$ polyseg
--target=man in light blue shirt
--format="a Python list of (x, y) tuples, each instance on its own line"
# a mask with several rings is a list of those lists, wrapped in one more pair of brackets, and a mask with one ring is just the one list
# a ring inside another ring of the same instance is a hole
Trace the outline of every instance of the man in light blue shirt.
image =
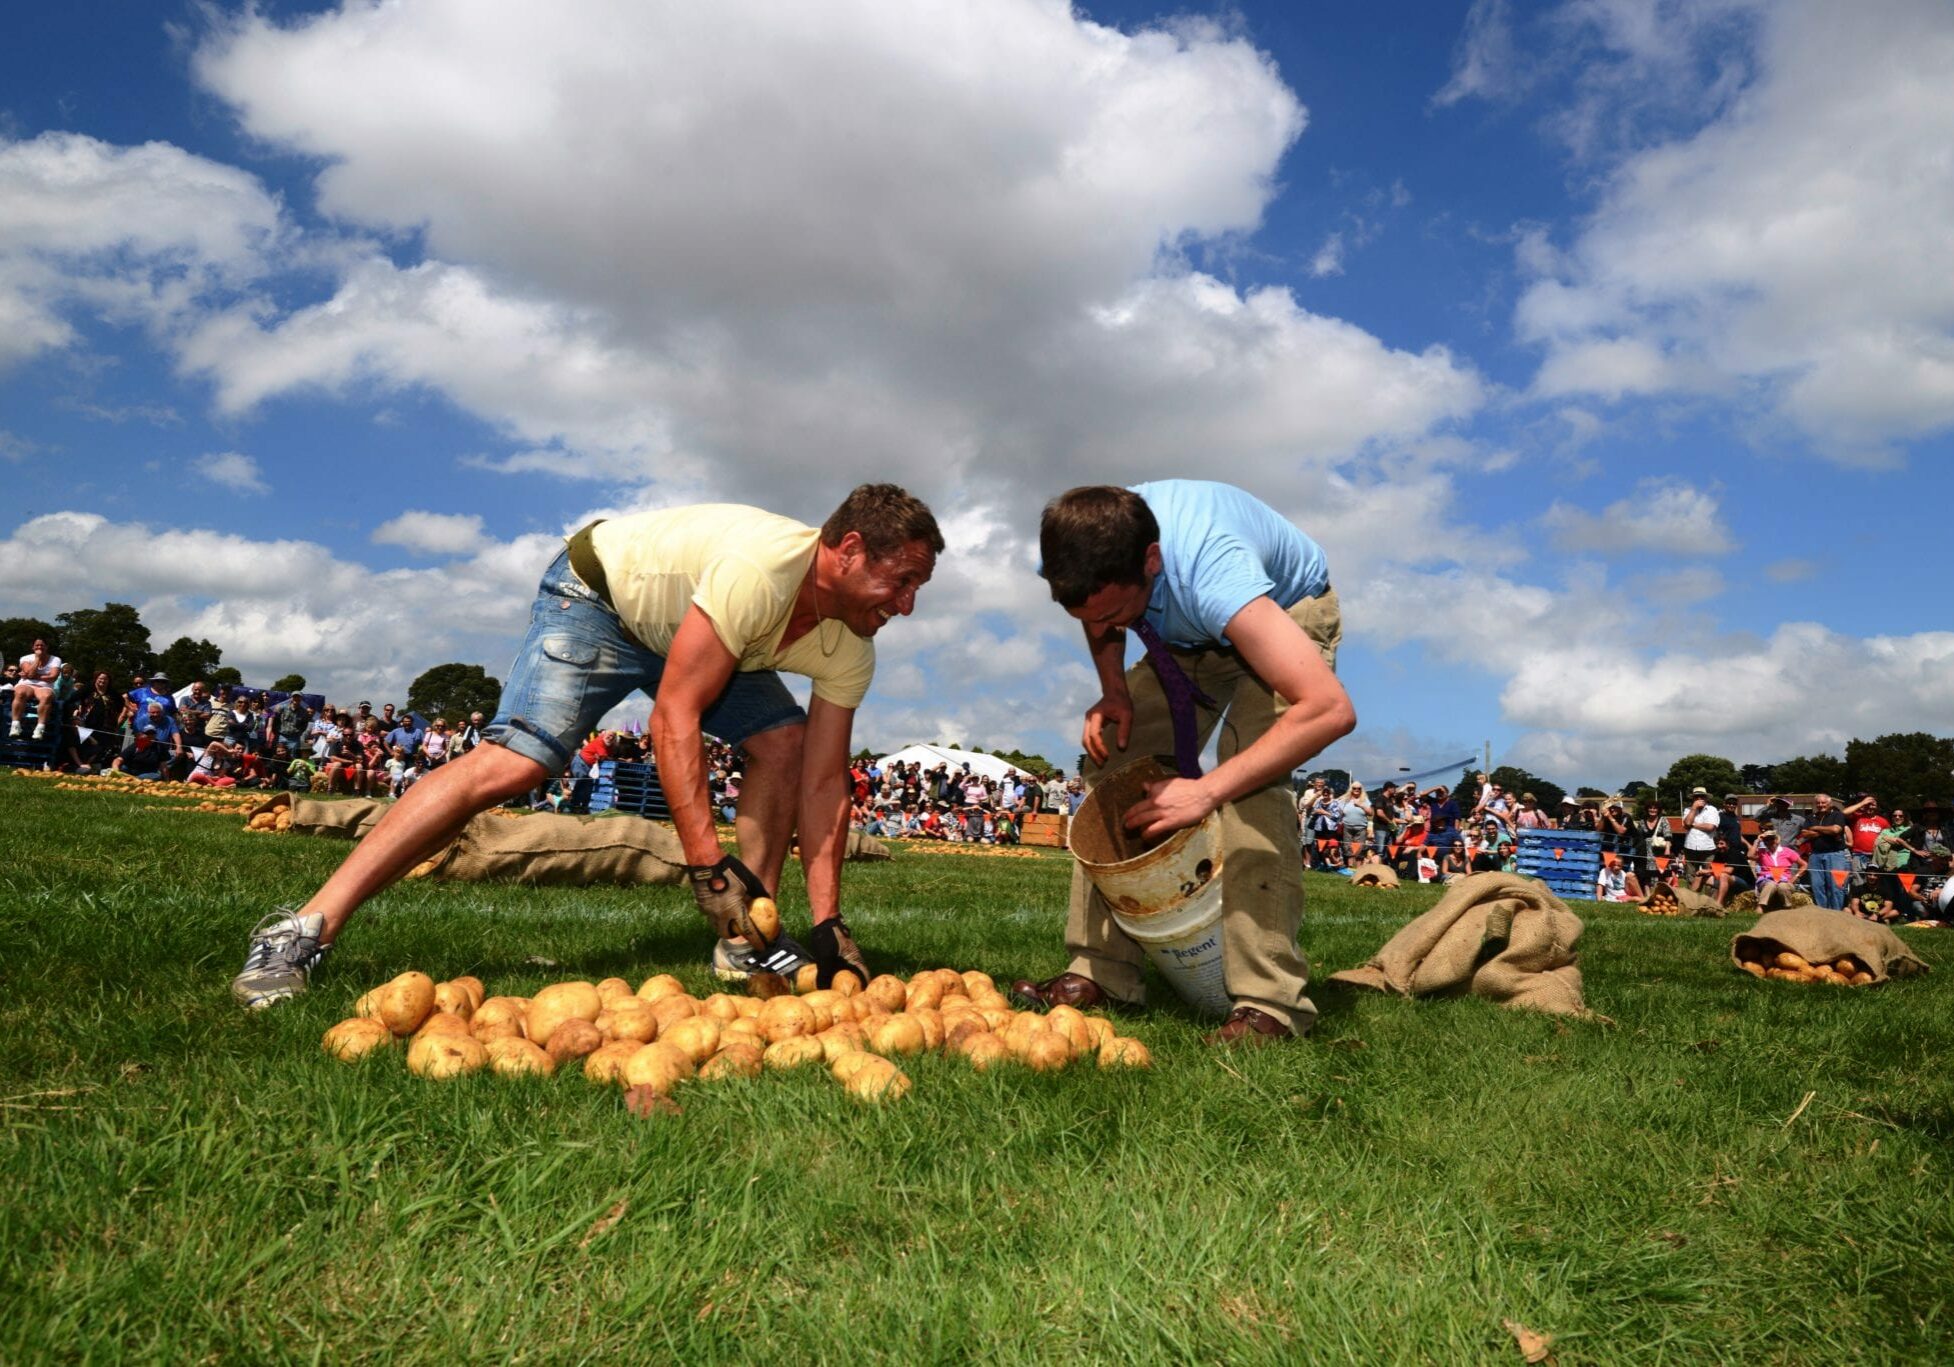
[[(1333, 669), (1342, 625), (1321, 547), (1260, 500), (1232, 485), (1169, 479), (1123, 489), (1101, 485), (1071, 490), (1046, 507), (1041, 528), (1042, 572), (1057, 602), (1082, 624), (1103, 694), (1086, 712), (1082, 737), (1088, 785), (1133, 758), (1174, 752), (1180, 775), (1151, 783), (1123, 819), (1135, 842), (1152, 842), (1221, 813), (1223, 977), (1233, 1009), (1210, 1043), (1262, 1043), (1307, 1033), (1317, 1013), (1307, 994), (1307, 963), (1295, 941), (1301, 918), (1301, 846), (1287, 780), (1294, 769), (1355, 728), (1355, 712)], [(1121, 930), (1083, 870), (1075, 866), (1065, 940), (1072, 957), (1068, 970), (1045, 982), (1017, 981), (1012, 991), (1040, 1005), (1136, 1003), (1143, 997), (1144, 949)], [(1214, 770), (1201, 774), (1197, 755), (1226, 714)], [(1148, 658), (1125, 669), (1127, 628), (1146, 643)]]

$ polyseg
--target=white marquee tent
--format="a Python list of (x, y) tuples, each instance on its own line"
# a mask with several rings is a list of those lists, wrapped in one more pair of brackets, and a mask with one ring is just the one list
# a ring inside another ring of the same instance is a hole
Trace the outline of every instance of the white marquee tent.
[(877, 763), (884, 768), (893, 763), (918, 764), (925, 773), (943, 763), (954, 773), (967, 764), (972, 772), (994, 780), (1017, 771), (1009, 763), (995, 756), (934, 745), (913, 744), (883, 757)]

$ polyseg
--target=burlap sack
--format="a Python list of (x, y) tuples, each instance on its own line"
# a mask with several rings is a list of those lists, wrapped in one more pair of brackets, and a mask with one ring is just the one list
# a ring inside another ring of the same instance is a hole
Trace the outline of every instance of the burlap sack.
[(595, 884), (676, 884), (683, 881), (685, 864), (681, 844), (671, 827), (630, 815), (595, 818), (536, 812), (513, 820), (485, 813), (472, 818), (452, 845), (416, 869), (414, 875), (457, 881), (508, 882), (535, 885), (584, 886)]
[(1454, 883), (1431, 910), (1406, 925), (1363, 967), (1331, 974), (1332, 980), (1412, 996), (1468, 991), (1505, 1005), (1587, 1017), (1575, 948), (1583, 923), (1543, 884), (1511, 874), (1490, 872), (1467, 876)]
[(882, 841), (863, 832), (850, 829), (847, 837), (845, 859), (852, 862), (875, 862), (891, 860), (893, 854)]
[[(1744, 957), (1769, 959), (1780, 951), (1789, 951), (1812, 963), (1832, 962), (1849, 955), (1866, 965), (1876, 985), (1891, 978), (1926, 973), (1928, 968), (1889, 927), (1838, 911), (1811, 906), (1771, 912), (1761, 918), (1751, 929), (1732, 938), (1730, 954), (1732, 965), (1739, 965)], [(1739, 953), (1748, 948), (1748, 956)]]
[[(473, 817), (453, 843), (409, 873), (411, 877), (576, 886), (596, 884), (676, 884), (683, 880), (684, 857), (675, 832), (666, 826), (629, 814), (609, 814), (600, 818), (497, 810)], [(290, 808), (293, 833), (346, 840), (362, 839), (392, 805), (367, 798), (323, 801), (280, 793), (250, 809), (246, 818)]]
[(1353, 869), (1350, 884), (1354, 887), (1369, 887), (1395, 889), (1401, 885), (1397, 873), (1387, 866), (1380, 863), (1366, 862)]
[[(1656, 883), (1645, 896), (1639, 907), (1649, 914), (1720, 918), (1728, 914), (1729, 909), (1721, 906), (1710, 896), (1679, 885)], [(1668, 909), (1673, 904), (1678, 910)]]
[(247, 820), (262, 813), (275, 813), (288, 808), (292, 813), (291, 830), (299, 834), (351, 840), (361, 839), (379, 820), (390, 804), (371, 799), (322, 800), (294, 796), (290, 791), (277, 793), (251, 808), (246, 814)]

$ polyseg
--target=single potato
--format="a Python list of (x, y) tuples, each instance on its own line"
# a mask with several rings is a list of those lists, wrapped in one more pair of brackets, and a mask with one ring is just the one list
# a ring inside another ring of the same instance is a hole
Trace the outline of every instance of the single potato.
[(394, 1036), (384, 1023), (378, 1019), (363, 1017), (354, 1017), (338, 1023), (326, 1031), (322, 1039), (322, 1049), (342, 1061), (355, 1061), (376, 1049), (392, 1044)]

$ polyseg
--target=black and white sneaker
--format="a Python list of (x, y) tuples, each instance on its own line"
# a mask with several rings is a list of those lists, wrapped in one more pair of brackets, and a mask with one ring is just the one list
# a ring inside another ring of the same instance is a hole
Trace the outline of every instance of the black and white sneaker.
[(310, 974), (325, 957), (331, 946), (319, 942), (324, 920), (322, 915), (301, 916), (286, 908), (281, 908), (262, 920), (253, 931), (245, 964), (230, 986), (234, 996), (248, 1010), (260, 1010), (306, 991)]
[(745, 982), (757, 972), (772, 972), (791, 981), (799, 969), (814, 962), (807, 951), (790, 937), (782, 935), (768, 951), (758, 951), (744, 943), (721, 938), (717, 943), (711, 961), (712, 972), (719, 980), (727, 982)]

